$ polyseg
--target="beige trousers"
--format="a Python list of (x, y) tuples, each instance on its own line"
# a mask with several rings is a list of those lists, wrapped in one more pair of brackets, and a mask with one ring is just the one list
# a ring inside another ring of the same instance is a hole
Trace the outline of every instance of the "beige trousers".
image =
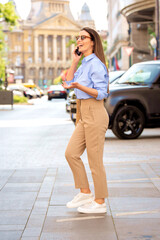
[(80, 119), (73, 133), (66, 149), (65, 156), (73, 173), (76, 188), (89, 188), (89, 185), (84, 165), (80, 157), (83, 153), (86, 147), (87, 152), (88, 160), (91, 171), (94, 184), (95, 198), (104, 198), (108, 197), (107, 183), (105, 169), (103, 163), (103, 153), (105, 137), (105, 134), (108, 127), (109, 119), (108, 115), (105, 109), (103, 100), (100, 101), (93, 98), (89, 99), (80, 100)]

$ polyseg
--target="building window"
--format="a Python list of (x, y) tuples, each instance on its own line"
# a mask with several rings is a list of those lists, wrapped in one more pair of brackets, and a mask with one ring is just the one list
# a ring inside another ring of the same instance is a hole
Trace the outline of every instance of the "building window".
[(63, 69), (64, 68), (58, 68), (57, 72), (57, 76), (58, 76), (62, 73)]
[(32, 63), (32, 57), (29, 57), (28, 60), (29, 63)]
[(31, 42), (31, 36), (29, 34), (28, 39), (28, 41)]
[(35, 74), (35, 68), (30, 68), (29, 71), (29, 75), (34, 76)]
[(16, 66), (20, 66), (21, 62), (21, 58), (22, 57), (18, 56), (16, 58)]
[(39, 42), (42, 43), (43, 41), (43, 35), (39, 35)]
[(39, 78), (42, 79), (44, 78), (44, 68), (40, 68), (39, 71)]
[(39, 57), (39, 63), (42, 63), (42, 59), (43, 58)]
[(28, 52), (31, 52), (32, 51), (31, 46), (28, 46)]
[(21, 41), (21, 35), (19, 33), (17, 36), (17, 41)]
[(49, 68), (48, 71), (48, 76), (53, 77), (53, 68)]
[(22, 73), (22, 71), (23, 73), (22, 68), (15, 68), (15, 75), (19, 76), (23, 75)]

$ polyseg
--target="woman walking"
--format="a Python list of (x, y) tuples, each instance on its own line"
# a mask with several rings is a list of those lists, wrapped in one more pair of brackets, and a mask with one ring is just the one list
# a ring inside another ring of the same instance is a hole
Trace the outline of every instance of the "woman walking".
[[(68, 144), (65, 155), (73, 174), (75, 183), (75, 188), (80, 188), (80, 193), (73, 198), (74, 199), (66, 204), (68, 208), (78, 208), (77, 210), (82, 213), (106, 213), (107, 209), (106, 210), (105, 198), (108, 197), (107, 183), (105, 169), (103, 163), (103, 153), (106, 129), (107, 131), (109, 120), (108, 115), (104, 107), (103, 99), (108, 96), (109, 82), (108, 72), (106, 67), (103, 49), (100, 37), (96, 31), (90, 28), (86, 27), (82, 29), (77, 37), (77, 43), (78, 49), (81, 53), (78, 56), (76, 49), (73, 53), (73, 61), (67, 75), (66, 80), (63, 84), (63, 86), (68, 89), (73, 87), (78, 100), (79, 98), (80, 112), (80, 119)], [(87, 156), (92, 175), (94, 186), (95, 198), (91, 192), (88, 181), (84, 165), (80, 157), (86, 148), (87, 152)], [(83, 54), (84, 56), (81, 66), (77, 69), (77, 65)]]

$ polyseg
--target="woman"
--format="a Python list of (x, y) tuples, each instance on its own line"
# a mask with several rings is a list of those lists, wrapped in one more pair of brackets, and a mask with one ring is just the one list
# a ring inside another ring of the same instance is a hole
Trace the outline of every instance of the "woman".
[[(80, 119), (68, 144), (65, 154), (67, 160), (73, 173), (75, 184), (75, 188), (80, 188), (80, 193), (73, 198), (73, 200), (67, 203), (67, 208), (73, 208), (78, 207), (78, 211), (82, 213), (105, 213), (106, 209), (105, 198), (108, 197), (107, 185), (105, 169), (103, 163), (103, 154), (105, 135), (108, 125), (109, 120), (108, 115), (104, 107), (103, 99), (108, 96), (108, 91), (109, 81), (101, 39), (96, 31), (90, 28), (86, 27), (81, 30), (77, 38), (77, 45), (81, 54), (80, 56), (76, 54), (76, 48), (73, 54), (73, 61), (67, 75), (66, 80), (63, 84), (63, 86), (68, 89), (73, 87), (77, 98), (80, 99)], [(84, 165), (80, 157), (83, 153), (86, 147), (88, 160), (91, 171), (94, 184), (95, 196), (91, 193)], [(84, 56), (81, 66), (77, 69), (77, 65), (83, 54)]]

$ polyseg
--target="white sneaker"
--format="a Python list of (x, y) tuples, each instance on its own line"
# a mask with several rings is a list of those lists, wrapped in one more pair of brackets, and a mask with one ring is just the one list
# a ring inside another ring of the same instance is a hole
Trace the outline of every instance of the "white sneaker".
[(76, 195), (73, 199), (74, 200), (72, 200), (65, 205), (69, 208), (75, 208), (87, 203), (92, 202), (94, 198), (92, 193), (88, 194), (82, 193), (80, 191), (80, 193)]
[(77, 208), (78, 212), (83, 213), (105, 213), (107, 212), (106, 203), (100, 204), (96, 203), (98, 202), (93, 201), (92, 202)]

